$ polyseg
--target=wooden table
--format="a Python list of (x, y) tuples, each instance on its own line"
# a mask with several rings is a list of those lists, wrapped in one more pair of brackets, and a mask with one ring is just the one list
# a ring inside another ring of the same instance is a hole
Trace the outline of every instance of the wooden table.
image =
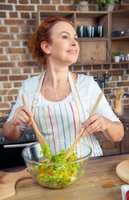
[(126, 184), (118, 178), (115, 172), (116, 167), (119, 162), (129, 159), (129, 154), (125, 154), (127, 155), (121, 155), (106, 157), (98, 158), (93, 160), (89, 160), (86, 168), (87, 174), (78, 181), (69, 187), (64, 189), (56, 190), (52, 190), (41, 187), (35, 183), (30, 179), (27, 179), (23, 180), (17, 184), (16, 191), (16, 195), (10, 198), (7, 199), (10, 200), (121, 200), (121, 192), (120, 188), (122, 184)]

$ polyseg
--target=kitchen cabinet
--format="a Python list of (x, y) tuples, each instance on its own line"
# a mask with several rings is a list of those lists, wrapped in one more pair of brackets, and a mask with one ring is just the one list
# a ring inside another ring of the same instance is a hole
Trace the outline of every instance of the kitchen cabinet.
[[(80, 49), (80, 53), (79, 58), (77, 63), (78, 65), (95, 64), (104, 64), (114, 62), (112, 59), (112, 54), (118, 52), (116, 53), (120, 52), (125, 55), (129, 54), (129, 19), (128, 21), (129, 15), (129, 8), (125, 9), (111, 12), (107, 11), (68, 11), (69, 12), (61, 11), (47, 11), (41, 12), (41, 11), (37, 13), (37, 24), (38, 24), (45, 18), (50, 15), (61, 15), (66, 17), (72, 21), (77, 31), (79, 38)], [(112, 37), (112, 33), (113, 35), (115, 31), (116, 37)], [(128, 60), (122, 60), (128, 62), (129, 62), (129, 58)], [(122, 35), (118, 36), (121, 32)]]
[[(119, 10), (117, 11), (113, 11), (115, 12), (111, 13), (111, 32), (114, 33), (114, 37), (111, 37), (111, 55), (114, 52), (119, 53), (117, 54), (121, 53), (123, 55), (127, 55), (129, 54), (129, 10)], [(127, 56), (127, 60), (129, 61), (129, 57)]]

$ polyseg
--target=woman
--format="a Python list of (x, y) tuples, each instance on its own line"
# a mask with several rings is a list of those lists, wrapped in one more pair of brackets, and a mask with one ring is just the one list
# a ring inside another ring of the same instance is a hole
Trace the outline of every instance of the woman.
[[(29, 49), (33, 57), (37, 59), (43, 66), (45, 70), (40, 75), (24, 81), (19, 93), (16, 103), (13, 108), (8, 120), (4, 126), (6, 136), (11, 139), (16, 139), (20, 137), (22, 133), (21, 128), (23, 124), (29, 124), (29, 116), (33, 113), (38, 126), (44, 135), (51, 148), (54, 153), (67, 148), (74, 142), (76, 136), (80, 131), (82, 127), (85, 127), (85, 131), (81, 139), (78, 151), (80, 155), (85, 154), (85, 149), (83, 144), (87, 144), (91, 146), (92, 150), (92, 156), (98, 156), (102, 155), (102, 150), (94, 134), (103, 134), (108, 138), (114, 141), (120, 141), (124, 135), (123, 126), (111, 109), (104, 95), (101, 99), (95, 114), (89, 116), (92, 109), (101, 91), (97, 83), (93, 79), (92, 77), (84, 75), (78, 75), (74, 74), (69, 71), (69, 66), (77, 61), (79, 51), (79, 47), (76, 33), (71, 23), (66, 19), (58, 16), (54, 17), (51, 16), (44, 20), (38, 28), (36, 32), (33, 34), (29, 44)], [(22, 95), (26, 96), (28, 102), (28, 106), (24, 106), (21, 97)]]

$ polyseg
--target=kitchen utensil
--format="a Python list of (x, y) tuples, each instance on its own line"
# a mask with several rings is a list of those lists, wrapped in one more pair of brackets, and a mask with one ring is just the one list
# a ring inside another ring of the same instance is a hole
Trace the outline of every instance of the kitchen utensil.
[(116, 169), (116, 173), (119, 177), (121, 179), (125, 182), (129, 184), (129, 160), (126, 160), (121, 162), (117, 165)]
[(0, 200), (3, 200), (12, 196), (15, 195), (16, 191), (15, 189), (16, 185), (19, 181), (24, 179), (27, 178), (31, 178), (31, 177), (27, 171), (26, 169), (23, 169), (19, 171), (10, 172), (4, 171), (0, 171)]
[[(46, 142), (45, 143), (45, 138), (44, 138), (42, 133), (40, 131), (32, 115), (29, 115), (30, 120), (31, 124), (31, 125), (33, 128), (35, 132), (37, 139), (38, 140), (40, 144), (45, 144)], [(28, 105), (26, 97), (23, 95), (22, 94), (23, 106), (24, 104), (27, 108), (27, 106)]]
[[(70, 155), (71, 155), (77, 144), (79, 142), (81, 137), (86, 129), (84, 128), (82, 128), (80, 132), (76, 138), (74, 142), (70, 147), (68, 150), (68, 152), (66, 156), (66, 159), (68, 159)], [(98, 97), (89, 115), (90, 116), (92, 116), (95, 112), (98, 106), (103, 95), (103, 92), (101, 92)]]

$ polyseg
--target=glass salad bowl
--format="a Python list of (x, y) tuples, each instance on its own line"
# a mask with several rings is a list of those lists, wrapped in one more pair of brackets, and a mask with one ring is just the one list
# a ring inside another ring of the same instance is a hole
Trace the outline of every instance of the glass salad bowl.
[(73, 183), (78, 179), (85, 174), (86, 168), (86, 164), (88, 159), (91, 155), (91, 148), (88, 146), (84, 145), (85, 151), (85, 156), (83, 152), (82, 157), (81, 154), (78, 156), (76, 151), (72, 153), (68, 159), (66, 159), (66, 151), (63, 150), (56, 154), (51, 156), (51, 159), (49, 156), (49, 159), (45, 157), (43, 151), (42, 147), (39, 143), (35, 143), (23, 149), (22, 154), (28, 170), (30, 174), (35, 181), (42, 186), (49, 188), (57, 189), (66, 187)]

